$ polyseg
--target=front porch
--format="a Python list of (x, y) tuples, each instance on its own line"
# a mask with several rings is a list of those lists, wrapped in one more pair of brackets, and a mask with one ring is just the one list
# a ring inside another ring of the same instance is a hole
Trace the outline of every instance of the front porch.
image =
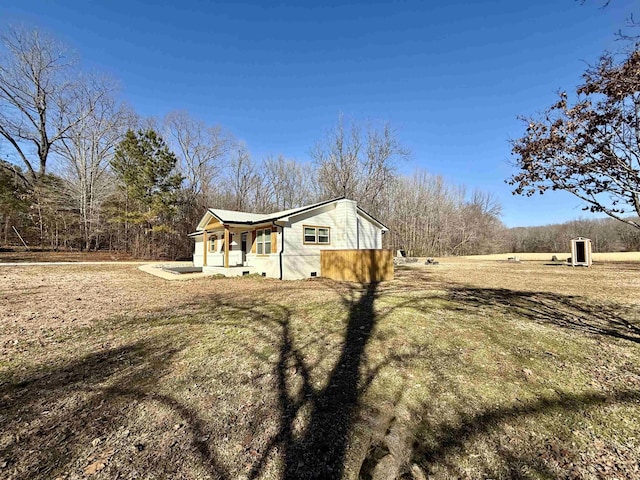
[(278, 250), (278, 235), (274, 224), (266, 224), (249, 227), (244, 225), (224, 224), (212, 219), (201, 232), (195, 234), (195, 248), (193, 258), (193, 266), (202, 267), (204, 275), (240, 276), (244, 275), (257, 274), (269, 277), (280, 277)]

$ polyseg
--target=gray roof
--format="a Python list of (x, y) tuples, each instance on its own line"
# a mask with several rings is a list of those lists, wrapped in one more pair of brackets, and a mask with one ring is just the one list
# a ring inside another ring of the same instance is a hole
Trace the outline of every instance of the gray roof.
[(300, 207), (276, 212), (268, 214), (259, 214), (229, 210), (215, 209), (211, 208), (207, 211), (211, 213), (223, 223), (230, 223), (253, 224), (268, 222), (273, 221), (322, 206), (343, 199), (344, 197), (338, 198)]
[(238, 211), (218, 209), (210, 208), (209, 211), (216, 217), (224, 223), (225, 222), (235, 223), (238, 222), (242, 223), (259, 221), (261, 218), (265, 217), (265, 214), (258, 214)]
[[(260, 214), (245, 212), (212, 208), (208, 209), (208, 213), (214, 216), (222, 223), (253, 225), (276, 221), (277, 220), (295, 215), (344, 199), (344, 197), (337, 198), (308, 205), (292, 209), (284, 210), (267, 214)], [(357, 211), (365, 216), (385, 230), (389, 230), (384, 225), (359, 207), (357, 207)], [(201, 230), (188, 235), (198, 235)]]

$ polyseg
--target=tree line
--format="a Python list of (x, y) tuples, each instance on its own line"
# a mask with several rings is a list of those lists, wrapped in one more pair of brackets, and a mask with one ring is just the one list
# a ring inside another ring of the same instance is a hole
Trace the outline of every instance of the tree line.
[(494, 233), (502, 228), (499, 203), (487, 192), (471, 192), (421, 171), (407, 177), (397, 173), (409, 154), (390, 124), (359, 121), (339, 116), (335, 125), (310, 146), (309, 158), (303, 161), (275, 154), (256, 160), (247, 147), (221, 126), (209, 125), (180, 110), (159, 119), (143, 119), (119, 99), (115, 81), (85, 70), (67, 48), (54, 38), (36, 30), (12, 29), (3, 33), (0, 54), (0, 213), (3, 244), (25, 243), (50, 249), (113, 250), (139, 257), (189, 258), (193, 248), (188, 236), (208, 207), (267, 213), (343, 196), (356, 200), (360, 206), (389, 226), (392, 233), (385, 238), (386, 246), (416, 255), (444, 255), (494, 252)]
[[(557, 253), (570, 251), (570, 240), (579, 237), (584, 237), (592, 240), (592, 247), (594, 252), (640, 251), (640, 230), (626, 223), (610, 218), (601, 218), (599, 219), (581, 219), (569, 221), (564, 223), (541, 226), (512, 228), (505, 232), (504, 240), (505, 246), (503, 251), (514, 253), (534, 252), (543, 253)], [(629, 218), (628, 220), (637, 222), (638, 218)]]

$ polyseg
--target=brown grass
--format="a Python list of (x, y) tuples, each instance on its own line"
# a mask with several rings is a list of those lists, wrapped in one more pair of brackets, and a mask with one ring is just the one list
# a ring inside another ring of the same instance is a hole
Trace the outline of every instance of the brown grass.
[[(531, 260), (536, 261), (550, 261), (554, 255), (560, 260), (564, 261), (571, 256), (570, 250), (563, 252), (541, 253), (510, 253), (483, 255), (479, 255), (460, 257), (454, 257), (454, 261), (481, 261), (506, 260), (510, 257), (518, 257), (520, 260), (527, 261)], [(636, 262), (640, 261), (640, 252), (597, 252), (592, 255), (593, 262)]]
[(321, 280), (292, 282), (250, 278), (165, 281), (128, 266), (2, 267), (0, 271), (0, 477), (5, 478), (345, 478), (639, 478), (640, 445), (640, 264), (595, 265), (591, 269), (549, 266), (542, 263), (466, 262), (400, 269), (393, 282), (364, 287)]
[(27, 250), (23, 248), (11, 248), (7, 249), (0, 249), (0, 263), (50, 262), (95, 262), (134, 261), (139, 260), (128, 254), (118, 252), (102, 251), (56, 251), (35, 249)]

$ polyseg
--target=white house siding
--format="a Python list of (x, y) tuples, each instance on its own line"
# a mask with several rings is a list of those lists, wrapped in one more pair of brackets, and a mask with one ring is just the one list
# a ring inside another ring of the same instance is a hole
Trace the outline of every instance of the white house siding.
[[(356, 201), (343, 199), (290, 217), (284, 228), (284, 251), (282, 255), (283, 279), (292, 280), (310, 277), (314, 273), (320, 277), (320, 251), (328, 249), (379, 249), (382, 245), (382, 233), (380, 228), (358, 212)], [(247, 253), (246, 259), (251, 272), (265, 275), (274, 278), (280, 278), (280, 253), (282, 246), (282, 227), (276, 229), (277, 240), (271, 255), (259, 256), (255, 253)], [(330, 227), (330, 245), (305, 245), (303, 240), (304, 226)], [(194, 265), (201, 266), (203, 249), (202, 236), (195, 237)], [(207, 265), (223, 265), (222, 253), (207, 253)], [(240, 254), (241, 237), (239, 233), (231, 238), (239, 244), (231, 247), (230, 258), (230, 267), (235, 266), (232, 258), (234, 254)], [(250, 251), (251, 230), (258, 228), (274, 228), (271, 224), (257, 227), (252, 225), (249, 231), (248, 247)]]
[(336, 205), (336, 223), (341, 226), (341, 233), (343, 237), (343, 241), (342, 245), (331, 246), (335, 249), (356, 249), (358, 244), (357, 239), (358, 232), (357, 219), (357, 205), (355, 201), (343, 199), (337, 202)]
[(382, 249), (382, 230), (362, 215), (357, 214), (359, 240), (358, 244), (360, 249)]
[[(356, 202), (345, 199), (292, 217), (290, 223), (285, 227), (284, 238), (285, 248), (283, 256), (283, 279), (292, 279), (309, 278), (314, 271), (320, 277), (320, 251), (327, 249), (356, 249), (358, 231)], [(330, 227), (330, 245), (304, 245), (304, 226)]]
[(247, 255), (248, 263), (257, 274), (264, 274), (268, 277), (279, 278), (280, 274), (279, 265), (279, 257), (276, 253), (266, 256)]
[(283, 255), (283, 280), (294, 280), (306, 278), (309, 278), (314, 271), (317, 276), (321, 276), (320, 265), (320, 255), (319, 252), (317, 254), (299, 255)]
[(194, 253), (193, 258), (193, 263), (195, 267), (202, 267), (204, 259), (203, 256), (203, 235), (199, 235), (194, 237), (195, 241)]

